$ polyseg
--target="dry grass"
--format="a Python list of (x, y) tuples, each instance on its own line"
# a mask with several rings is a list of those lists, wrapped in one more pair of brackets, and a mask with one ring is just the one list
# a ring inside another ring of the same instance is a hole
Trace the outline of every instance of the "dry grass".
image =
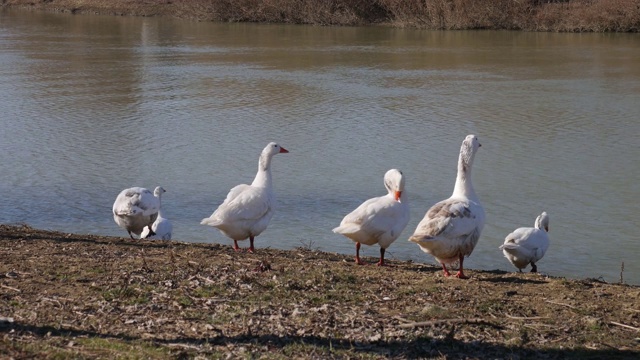
[(354, 265), (352, 257), (300, 248), (289, 251), (258, 249), (256, 254), (236, 253), (229, 246), (153, 241), (134, 241), (130, 239), (68, 234), (0, 224), (0, 358), (192, 358), (200, 355), (209, 358), (335, 358), (340, 359), (405, 358), (581, 358), (637, 358), (640, 354), (640, 288), (591, 280), (570, 280), (539, 275), (469, 270), (470, 281), (443, 278), (439, 267), (391, 260), (392, 268)]
[(640, 32), (640, 0), (174, 0), (141, 0), (3, 0), (3, 6), (22, 7), (76, 13), (91, 13), (146, 16), (174, 16), (205, 21), (230, 22), (257, 22), (326, 25), (361, 25), (386, 24), (391, 26), (430, 29), (501, 29), (535, 31), (576, 32)]

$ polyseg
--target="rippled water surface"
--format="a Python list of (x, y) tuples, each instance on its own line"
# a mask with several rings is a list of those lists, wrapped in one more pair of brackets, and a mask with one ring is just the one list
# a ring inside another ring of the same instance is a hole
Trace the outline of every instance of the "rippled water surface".
[[(272, 165), (278, 209), (268, 230), (256, 239), (256, 247), (290, 248), (304, 245), (341, 253), (354, 253), (354, 244), (331, 231), (343, 216), (369, 197), (384, 194), (382, 175), (393, 166), (405, 172), (412, 219), (402, 236), (389, 249), (386, 257), (436, 263), (407, 240), (430, 205), (452, 194), (459, 145), (466, 134), (475, 133), (482, 144), (473, 169), (473, 182), (487, 213), (487, 223), (477, 248), (465, 264), (470, 268), (514, 270), (497, 248), (508, 233), (519, 226), (532, 226), (536, 216), (545, 209), (551, 216), (551, 247), (538, 269), (552, 275), (618, 281), (623, 260), (625, 282), (640, 284), (640, 265), (634, 259), (640, 254), (637, 221), (640, 169), (640, 36), (636, 34), (559, 34), (504, 32), (437, 32), (375, 28), (342, 28), (241, 24), (216, 24), (157, 19), (63, 15), (0, 11), (0, 162), (0, 221), (62, 231), (125, 236), (112, 220), (111, 207), (116, 195), (125, 187), (162, 185), (168, 191), (163, 198), (165, 215), (174, 222), (174, 238), (181, 241), (231, 243), (216, 230), (198, 224), (219, 205), (232, 185), (253, 181), (259, 153), (269, 141), (277, 141), (291, 152), (275, 157)], [(363, 255), (378, 256), (378, 247), (363, 247)]]

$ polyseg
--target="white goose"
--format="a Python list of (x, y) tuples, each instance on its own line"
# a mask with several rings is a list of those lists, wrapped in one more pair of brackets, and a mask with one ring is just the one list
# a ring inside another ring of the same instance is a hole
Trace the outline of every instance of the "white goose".
[(273, 215), (273, 209), (274, 197), (272, 187), (272, 178), (270, 166), (273, 156), (279, 153), (286, 153), (290, 152), (274, 142), (270, 142), (263, 150), (260, 156), (258, 171), (251, 185), (242, 184), (236, 186), (230, 190), (223, 203), (208, 218), (202, 219), (201, 224), (218, 228), (223, 234), (234, 240), (234, 250), (239, 250), (237, 241), (250, 239), (249, 252), (254, 252), (254, 238), (266, 229)]
[(404, 178), (402, 172), (396, 169), (391, 169), (384, 175), (384, 184), (388, 192), (386, 196), (371, 198), (363, 203), (353, 211), (344, 217), (339, 227), (334, 228), (332, 232), (342, 234), (356, 243), (356, 253), (355, 262), (360, 265), (364, 265), (359, 256), (360, 244), (371, 245), (378, 243), (380, 247), (380, 259), (377, 266), (385, 266), (384, 255), (386, 250), (397, 238), (409, 222), (409, 208), (406, 201), (401, 201), (401, 196), (404, 189)]
[(549, 246), (549, 239), (548, 235), (549, 227), (549, 217), (546, 212), (542, 212), (542, 214), (537, 217), (533, 228), (529, 227), (524, 227), (516, 229), (505, 238), (504, 244), (499, 247), (503, 252), (504, 255), (521, 273), (523, 268), (526, 268), (529, 263), (532, 267), (531, 272), (537, 272), (536, 262), (540, 260), (545, 254)]
[(153, 224), (157, 217), (160, 206), (160, 202), (158, 198), (154, 196), (152, 192), (145, 188), (139, 187), (131, 187), (120, 192), (115, 201), (112, 208), (114, 221), (122, 228), (126, 230), (132, 239), (134, 239), (133, 234), (140, 236), (144, 228)]
[(151, 226), (146, 226), (141, 233), (140, 237), (144, 239), (152, 239), (171, 240), (173, 227), (171, 222), (167, 219), (163, 217), (161, 207), (161, 195), (167, 191), (163, 188), (159, 186), (154, 189), (154, 196), (158, 198), (159, 206), (157, 217)]
[(468, 135), (462, 143), (459, 156), (457, 176), (453, 193), (450, 198), (437, 203), (430, 208), (409, 240), (418, 244), (423, 251), (434, 256), (442, 265), (445, 277), (451, 275), (445, 265), (459, 261), (459, 270), (455, 276), (464, 279), (468, 278), (463, 272), (463, 258), (470, 255), (477, 243), (484, 225), (485, 213), (472, 185), (471, 172), (475, 154), (481, 145), (475, 135)]

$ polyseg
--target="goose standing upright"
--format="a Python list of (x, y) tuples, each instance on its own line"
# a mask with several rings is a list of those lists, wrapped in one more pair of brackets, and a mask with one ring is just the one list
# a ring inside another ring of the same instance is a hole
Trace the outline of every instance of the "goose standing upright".
[(363, 203), (353, 211), (344, 217), (340, 225), (332, 230), (333, 232), (342, 234), (356, 243), (356, 253), (355, 262), (359, 265), (364, 265), (359, 256), (360, 244), (371, 245), (376, 243), (380, 244), (380, 259), (377, 266), (385, 266), (384, 255), (386, 250), (397, 238), (409, 222), (409, 208), (406, 201), (401, 201), (401, 196), (404, 189), (404, 178), (402, 172), (396, 169), (390, 169), (384, 176), (384, 184), (388, 192), (386, 196), (371, 198)]
[(152, 239), (171, 240), (172, 234), (172, 223), (167, 219), (163, 217), (162, 212), (162, 204), (161, 197), (166, 191), (163, 187), (157, 186), (154, 191), (154, 196), (158, 198), (159, 205), (158, 214), (156, 219), (151, 226), (148, 226), (144, 228), (140, 236), (141, 238), (146, 239)]
[(210, 217), (202, 219), (201, 224), (218, 228), (222, 233), (234, 241), (234, 250), (239, 251), (238, 241), (250, 239), (249, 252), (254, 252), (254, 238), (263, 232), (267, 227), (273, 215), (273, 208), (274, 198), (272, 186), (271, 161), (274, 155), (281, 153), (288, 153), (289, 151), (272, 141), (263, 150), (260, 156), (258, 171), (251, 185), (243, 184), (234, 187), (230, 190), (222, 204), (214, 211)]
[(504, 255), (521, 273), (523, 268), (526, 268), (529, 263), (532, 267), (531, 272), (537, 272), (536, 262), (540, 260), (545, 254), (549, 246), (549, 240), (548, 236), (549, 226), (549, 217), (546, 212), (542, 212), (542, 214), (537, 217), (533, 228), (529, 227), (524, 227), (516, 229), (505, 238), (504, 244), (499, 247), (503, 252)]
[(121, 191), (115, 201), (112, 208), (114, 221), (122, 228), (126, 230), (132, 239), (134, 239), (133, 234), (140, 236), (144, 228), (153, 224), (157, 217), (160, 207), (160, 203), (158, 198), (154, 196), (152, 192), (145, 188), (139, 187), (132, 187)]
[(452, 264), (459, 260), (459, 270), (455, 276), (464, 279), (468, 278), (463, 271), (463, 258), (470, 255), (478, 242), (485, 220), (485, 213), (472, 185), (471, 172), (475, 154), (481, 145), (476, 135), (467, 135), (462, 144), (460, 150), (457, 175), (453, 193), (450, 198), (437, 203), (430, 208), (409, 240), (418, 244), (423, 251), (432, 255), (442, 264), (444, 276), (451, 276), (445, 264)]

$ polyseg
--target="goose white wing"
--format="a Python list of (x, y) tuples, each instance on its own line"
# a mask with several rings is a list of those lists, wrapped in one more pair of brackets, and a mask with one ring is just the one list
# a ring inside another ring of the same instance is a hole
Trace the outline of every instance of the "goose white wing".
[(270, 202), (270, 198), (264, 188), (253, 187), (249, 185), (243, 184), (231, 189), (225, 200), (211, 216), (211, 218), (220, 220), (223, 222), (229, 222), (247, 220), (258, 220), (267, 214), (271, 207)]
[(480, 217), (472, 211), (473, 207), (468, 200), (447, 199), (436, 204), (430, 208), (425, 216), (418, 226), (414, 234), (410, 239), (411, 241), (418, 242), (440, 237), (451, 238), (455, 238), (470, 235), (478, 231)]
[(534, 228), (518, 228), (507, 236), (504, 243), (499, 248), (524, 260), (527, 262), (540, 260), (544, 255), (548, 247), (548, 239), (545, 231)]
[(265, 188), (250, 187), (242, 192), (226, 205), (224, 209), (227, 218), (231, 220), (258, 220), (264, 217), (271, 209), (270, 197)]
[(536, 229), (534, 228), (518, 228), (507, 236), (505, 239), (505, 245), (511, 243), (517, 245), (523, 245), (520, 243), (526, 243), (526, 239), (530, 238)]
[[(351, 224), (360, 226), (369, 222), (374, 217), (376, 212), (381, 207), (380, 200), (383, 197), (378, 197), (369, 199), (363, 203), (350, 213), (345, 216), (341, 222), (341, 226)], [(335, 228), (337, 229), (341, 227)]]
[[(388, 197), (384, 196), (367, 200), (343, 219), (340, 226), (332, 230), (343, 235), (355, 234), (361, 230), (364, 234), (379, 240), (383, 237), (388, 237), (394, 240), (406, 226), (409, 220), (409, 212), (407, 206)], [(371, 241), (363, 238), (361, 241), (355, 240), (368, 245)]]
[(150, 216), (157, 213), (160, 207), (159, 199), (154, 196), (152, 192), (147, 189), (138, 187), (133, 187), (122, 191), (118, 196), (113, 206), (113, 210), (114, 214), (127, 216), (130, 215), (135, 215)]

